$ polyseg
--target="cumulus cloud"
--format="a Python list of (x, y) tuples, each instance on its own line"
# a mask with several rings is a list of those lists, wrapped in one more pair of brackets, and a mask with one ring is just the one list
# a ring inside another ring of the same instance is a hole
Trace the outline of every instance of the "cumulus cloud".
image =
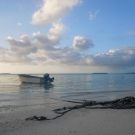
[[(10, 49), (7, 50), (3, 48), (0, 48), (1, 52), (1, 56), (2, 54), (4, 55), (0, 57), (2, 62), (7, 62), (7, 59), (10, 64), (10, 62), (13, 63), (13, 62), (20, 63), (24, 63), (24, 65), (26, 61), (26, 64), (29, 60), (29, 64), (38, 63), (36, 62), (42, 61), (47, 59), (45, 58), (50, 58), (47, 56), (47, 52), (50, 51), (56, 51), (59, 49), (54, 46), (60, 43), (58, 42), (61, 40), (61, 36), (65, 29), (65, 26), (61, 23), (54, 23), (52, 27), (50, 29), (46, 35), (43, 35), (38, 32), (33, 33), (33, 37), (31, 38), (27, 35), (22, 35), (19, 40), (18, 40), (13, 37), (9, 36), (6, 40), (9, 44), (10, 45)], [(41, 49), (43, 53), (39, 53), (41, 52)], [(11, 59), (12, 57), (12, 61)]]
[(37, 51), (37, 47), (32, 43), (34, 41), (31, 41), (27, 35), (22, 35), (21, 38), (21, 40), (17, 40), (11, 37), (8, 37), (7, 40), (8, 44), (9, 43), (11, 47), (10, 46), (10, 51), (15, 54), (16, 57), (21, 57), (19, 56), (26, 58), (24, 57), (28, 57), (26, 56)]
[(7, 39), (6, 39), (11, 46), (18, 47), (24, 47), (31, 46), (31, 42), (28, 36), (26, 35), (22, 35), (19, 41), (18, 42), (15, 38), (14, 40), (14, 37), (9, 37), (11, 36), (7, 37)]
[(0, 62), (3, 63), (8, 63), (21, 64), (25, 64), (23, 63), (28, 64), (34, 64), (31, 59), (27, 56), (26, 55), (20, 56), (16, 53), (15, 52), (10, 50), (11, 49), (7, 49), (0, 47)]
[(90, 11), (89, 14), (89, 19), (91, 20), (95, 19), (97, 15), (99, 12), (100, 11), (97, 11), (93, 13)]
[(124, 66), (124, 68), (128, 67), (133, 66), (135, 65), (134, 61), (135, 59), (135, 46), (131, 47), (124, 47), (120, 49), (116, 49), (108, 50), (110, 51), (106, 53), (102, 53), (94, 55), (87, 55), (86, 57), (88, 65), (89, 64), (97, 66), (106, 66), (114, 68), (115, 67), (119, 67), (123, 68)]
[[(134, 67), (135, 65), (135, 46), (131, 47), (125, 47), (118, 49), (114, 49), (110, 50), (106, 53), (94, 54), (96, 55), (90, 54), (82, 54), (80, 51), (86, 50), (93, 46), (92, 42), (91, 40), (84, 37), (78, 36), (74, 38), (73, 43), (71, 46), (63, 47), (55, 47), (56, 44), (60, 42), (61, 31), (59, 32), (58, 33), (50, 29), (48, 33), (46, 35), (42, 35), (40, 32), (34, 33), (32, 38), (31, 38), (27, 35), (22, 35), (19, 40), (17, 40), (12, 37), (7, 37), (7, 41), (10, 45), (10, 49), (5, 49), (1, 47), (0, 50), (0, 62), (13, 63), (18, 63), (23, 64), (21, 63), (28, 64), (41, 64), (50, 65), (48, 64), (54, 65), (52, 64), (59, 65), (70, 65), (89, 66), (104, 66), (112, 68), (121, 68)], [(48, 36), (50, 33), (58, 36), (58, 40), (50, 41), (54, 39), (49, 37), (51, 36)], [(55, 28), (55, 24), (54, 26), (51, 28)]]
[(81, 0), (43, 0), (43, 4), (41, 8), (33, 14), (32, 18), (32, 22), (30, 22), (34, 25), (42, 25), (50, 23), (53, 23), (57, 21), (63, 17), (64, 15), (68, 13), (68, 11), (72, 9), (73, 7), (74, 6), (81, 2)]
[(60, 64), (71, 65), (89, 66), (104, 66), (112, 68), (123, 68), (131, 67), (135, 66), (134, 59), (135, 61), (135, 46), (131, 47), (125, 47), (120, 49), (116, 49), (110, 50), (106, 53), (94, 54), (96, 55), (88, 54), (82, 54), (79, 52), (74, 51), (72, 48), (67, 48), (69, 47), (59, 49), (54, 51), (54, 50), (50, 52), (44, 52), (47, 59), (51, 59), (52, 61), (53, 62), (58, 65)]
[(81, 36), (76, 36), (74, 39), (74, 41), (72, 47), (74, 50), (83, 51), (88, 49), (94, 46), (91, 40)]
[[(22, 35), (20, 38), (20, 40), (18, 40), (13, 37), (8, 36), (6, 40), (10, 45), (10, 50), (15, 53), (15, 54), (24, 56), (31, 55), (33, 54), (31, 53), (36, 53), (36, 51), (40, 50), (44, 50), (48, 51), (57, 50), (56, 48), (55, 50), (55, 45), (58, 45), (60, 40), (61, 40), (61, 36), (62, 34), (66, 28), (62, 23), (54, 23), (52, 27), (50, 29), (46, 35), (43, 35), (39, 32), (37, 32), (33, 33), (33, 37), (31, 38), (27, 35)], [(38, 57), (40, 57), (39, 55)]]
[(53, 23), (53, 25), (50, 29), (48, 33), (45, 35), (40, 34), (40, 32), (34, 33), (33, 34), (33, 35), (35, 39), (35, 43), (38, 44), (44, 48), (52, 48), (52, 46), (59, 44), (60, 39), (61, 41), (61, 36), (65, 30), (66, 28), (66, 26), (64, 24), (60, 23)]
[(46, 57), (49, 59), (54, 60), (52, 61), (57, 62), (58, 66), (59, 64), (68, 65), (75, 65), (80, 63), (81, 58), (81, 54), (77, 52), (76, 52), (71, 49), (67, 47), (65, 48), (57, 49), (57, 50), (50, 52), (46, 52)]

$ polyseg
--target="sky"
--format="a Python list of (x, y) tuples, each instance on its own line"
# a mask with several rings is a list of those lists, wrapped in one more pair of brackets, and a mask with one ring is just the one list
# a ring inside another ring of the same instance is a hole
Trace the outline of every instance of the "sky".
[(20, 0), (14, 0), (10, 1), (6, 0), (0, 0), (0, 73), (70, 73), (88, 73), (99, 72), (116, 73), (135, 72), (135, 0)]

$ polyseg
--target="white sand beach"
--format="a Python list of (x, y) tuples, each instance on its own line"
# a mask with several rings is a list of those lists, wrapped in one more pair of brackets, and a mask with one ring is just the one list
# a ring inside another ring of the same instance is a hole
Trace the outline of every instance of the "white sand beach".
[(32, 116), (36, 115), (37, 116), (45, 116), (49, 118), (56, 117), (54, 116), (58, 115), (51, 111), (54, 109), (69, 105), (72, 106), (75, 104), (64, 103), (60, 102), (52, 101), (52, 106), (35, 105), (34, 107), (25, 107), (15, 108), (11, 110), (4, 112), (0, 114), (0, 135), (134, 135), (135, 133), (135, 109), (103, 109), (82, 109), (74, 110), (57, 119), (53, 120), (43, 121), (26, 121), (25, 119)]

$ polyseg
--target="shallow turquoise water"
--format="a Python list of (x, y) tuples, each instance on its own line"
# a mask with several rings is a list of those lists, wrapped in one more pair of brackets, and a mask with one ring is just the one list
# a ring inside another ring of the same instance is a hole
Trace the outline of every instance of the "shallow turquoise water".
[[(75, 100), (110, 100), (115, 99), (121, 97), (130, 96), (134, 96), (135, 94), (135, 74), (50, 74), (50, 77), (54, 77), (55, 78), (54, 82), (50, 85), (30, 84), (21, 84), (19, 79), (17, 75), (0, 75), (0, 111), (7, 107), (14, 106), (29, 105), (31, 104), (44, 103), (46, 98), (66, 99)], [(37, 76), (42, 76), (44, 75), (37, 74)]]

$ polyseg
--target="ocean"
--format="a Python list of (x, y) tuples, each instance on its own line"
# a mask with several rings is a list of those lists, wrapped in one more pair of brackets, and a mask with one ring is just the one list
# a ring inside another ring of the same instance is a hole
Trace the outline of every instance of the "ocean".
[[(45, 99), (49, 98), (61, 100), (76, 100), (74, 101), (91, 100), (97, 101), (104, 100), (113, 100), (119, 98), (121, 98), (127, 96), (135, 96), (135, 74), (50, 74), (50, 77), (54, 77), (54, 81), (53, 83), (49, 85), (41, 84), (33, 84), (21, 83), (17, 74), (10, 74), (8, 75), (0, 75), (0, 112), (11, 110), (11, 108), (19, 107), (22, 106), (24, 107), (29, 105), (43, 104), (45, 103)], [(44, 75), (38, 74), (35, 75), (38, 76), (42, 76)]]

